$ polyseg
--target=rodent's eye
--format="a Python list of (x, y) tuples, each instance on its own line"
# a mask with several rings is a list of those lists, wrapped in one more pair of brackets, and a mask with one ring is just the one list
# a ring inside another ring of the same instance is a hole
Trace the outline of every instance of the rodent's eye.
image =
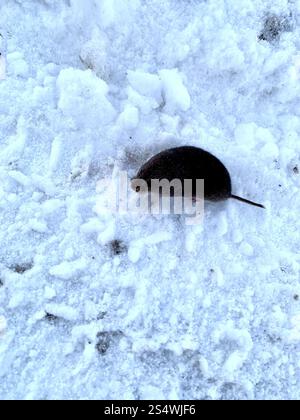
[(137, 193), (141, 191), (141, 187), (139, 185), (138, 187), (137, 185), (136, 190)]

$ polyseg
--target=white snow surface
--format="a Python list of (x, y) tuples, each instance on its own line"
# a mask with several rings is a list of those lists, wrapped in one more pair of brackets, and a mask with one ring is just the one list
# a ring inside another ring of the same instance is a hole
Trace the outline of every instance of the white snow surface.
[[(0, 399), (300, 399), (300, 247), (299, 226), (300, 194), (300, 0), (0, 0), (0, 46), (6, 58), (6, 78), (0, 84)], [(112, 176), (116, 167), (133, 174), (150, 156), (166, 148), (188, 144), (201, 147), (215, 154), (226, 164), (232, 176), (235, 193), (266, 204), (266, 211), (233, 201), (207, 205), (204, 226), (186, 226), (182, 218), (98, 213), (101, 194), (97, 189), (97, 180)], [(271, 40), (259, 37), (269, 14), (290, 21)], [(108, 243), (119, 240), (119, 252), (114, 255)]]

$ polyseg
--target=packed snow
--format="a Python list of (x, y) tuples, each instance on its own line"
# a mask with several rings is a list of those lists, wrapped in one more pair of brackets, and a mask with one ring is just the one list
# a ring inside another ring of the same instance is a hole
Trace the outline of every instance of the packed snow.
[[(300, 0), (0, 0), (0, 357), (0, 399), (300, 399), (300, 218)], [(114, 177), (117, 170), (127, 171), (131, 178), (146, 160), (164, 148), (192, 144), (210, 151), (224, 162), (232, 176), (235, 194), (266, 204), (266, 211), (234, 201), (206, 205), (204, 224), (188, 226), (182, 217), (110, 213), (105, 211), (105, 190), (98, 187), (101, 179)]]

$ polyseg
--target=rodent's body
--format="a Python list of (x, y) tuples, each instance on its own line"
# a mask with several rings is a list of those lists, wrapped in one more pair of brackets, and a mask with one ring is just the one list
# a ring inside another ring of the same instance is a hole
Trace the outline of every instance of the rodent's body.
[[(232, 186), (230, 174), (222, 162), (210, 153), (200, 148), (189, 146), (185, 146), (166, 150), (156, 155), (143, 165), (137, 174), (136, 179), (141, 179), (146, 181), (150, 192), (151, 188), (151, 180), (161, 180), (165, 179), (171, 182), (178, 178), (184, 186), (184, 180), (193, 180), (193, 192), (192, 196), (197, 199), (196, 190), (196, 180), (204, 180), (204, 198), (210, 201), (222, 201), (232, 198), (260, 207), (264, 206), (249, 201), (236, 196), (232, 195)], [(137, 192), (141, 191), (138, 188)]]

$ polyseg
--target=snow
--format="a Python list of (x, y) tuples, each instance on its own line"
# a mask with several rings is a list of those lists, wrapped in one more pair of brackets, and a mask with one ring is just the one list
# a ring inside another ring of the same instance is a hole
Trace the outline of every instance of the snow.
[[(0, 327), (0, 399), (300, 399), (300, 255), (299, 251), (300, 123), (299, 105), (300, 89), (300, 0), (188, 0), (25, 0), (21, 2), (0, 0)], [(120, 169), (132, 177), (147, 159), (165, 148), (188, 144), (204, 148), (219, 157), (230, 170), (235, 194), (266, 204), (266, 212), (235, 201), (206, 205), (204, 225), (187, 225), (182, 217), (108, 212), (112, 190), (101, 180), (115, 178)]]
[(7, 324), (6, 320), (2, 315), (0, 318), (0, 334), (1, 334), (6, 330)]

